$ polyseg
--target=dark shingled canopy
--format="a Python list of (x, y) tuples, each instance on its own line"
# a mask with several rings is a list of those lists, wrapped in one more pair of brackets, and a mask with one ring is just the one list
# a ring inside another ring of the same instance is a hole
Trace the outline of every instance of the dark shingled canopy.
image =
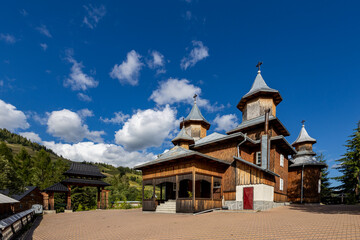
[(73, 185), (72, 184), (76, 185), (80, 185), (83, 184), (87, 186), (109, 186), (111, 185), (105, 182), (100, 180), (90, 179), (73, 178), (69, 178), (62, 181), (61, 182), (61, 183)]
[(72, 163), (68, 171), (65, 172), (64, 175), (72, 176), (76, 175), (77, 176), (81, 175), (82, 176), (96, 177), (105, 178), (106, 176), (102, 174), (98, 168), (98, 167), (89, 164), (77, 163)]
[(68, 188), (62, 184), (61, 183), (57, 183), (43, 190), (46, 192), (69, 192)]

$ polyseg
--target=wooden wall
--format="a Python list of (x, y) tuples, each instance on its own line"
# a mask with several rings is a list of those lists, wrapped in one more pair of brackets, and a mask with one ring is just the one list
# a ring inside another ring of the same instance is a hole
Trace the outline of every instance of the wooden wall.
[(19, 201), (21, 202), (14, 205), (14, 209), (15, 213), (16, 213), (27, 210), (33, 207), (32, 206), (32, 205), (37, 204), (43, 205), (43, 196), (38, 188), (36, 188), (31, 192), (29, 193)]
[(200, 149), (197, 150), (202, 153), (216, 158), (230, 162), (231, 162), (235, 159), (232, 158), (235, 156), (237, 156), (237, 141), (232, 141), (234, 142), (228, 142), (215, 145), (211, 145), (208, 147), (204, 147)]
[[(304, 169), (303, 186), (304, 184), (303, 191), (303, 202), (308, 203), (315, 203), (320, 202), (320, 195), (318, 192), (318, 188), (319, 180), (321, 176), (321, 168), (317, 166), (305, 166)], [(289, 201), (294, 202), (301, 202), (301, 171), (302, 167), (300, 166), (298, 167), (289, 169), (289, 184), (288, 193)]]
[[(274, 196), (274, 201), (281, 202), (287, 201), (286, 197), (288, 190), (288, 155), (281, 151), (281, 149), (275, 146), (271, 146), (270, 157), (270, 169), (277, 174), (281, 176), (279, 177), (275, 177), (275, 182), (276, 180), (274, 191), (275, 195)], [(283, 154), (284, 158), (284, 165), (282, 168), (280, 165), (280, 155)], [(283, 190), (280, 190), (280, 178), (284, 179), (283, 180)]]

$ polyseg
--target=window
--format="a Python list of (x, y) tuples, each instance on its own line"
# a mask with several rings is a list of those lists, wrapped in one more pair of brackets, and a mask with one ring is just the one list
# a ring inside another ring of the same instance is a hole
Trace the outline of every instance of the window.
[(284, 155), (282, 154), (280, 154), (280, 166), (283, 167), (284, 167)]
[(261, 165), (261, 152), (256, 152), (256, 163), (257, 165)]
[(284, 179), (280, 178), (280, 190), (283, 191), (283, 180)]

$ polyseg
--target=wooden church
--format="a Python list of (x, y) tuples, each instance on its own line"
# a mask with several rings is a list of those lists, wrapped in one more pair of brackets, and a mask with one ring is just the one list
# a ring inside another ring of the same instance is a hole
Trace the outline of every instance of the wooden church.
[[(317, 141), (308, 135), (303, 125), (297, 140), (291, 146), (286, 139), (290, 134), (283, 124), (276, 116), (276, 107), (282, 100), (279, 91), (271, 88), (266, 84), (262, 76), (258, 65), (259, 71), (249, 92), (242, 97), (237, 106), (242, 113), (242, 123), (225, 134), (213, 133), (207, 136), (207, 131), (210, 127), (210, 123), (205, 119), (196, 103), (196, 94), (194, 98), (194, 104), (189, 114), (180, 124), (180, 133), (171, 141), (175, 146), (170, 150), (160, 155), (154, 160), (134, 167), (142, 171), (143, 179), (143, 211), (191, 213), (217, 208), (227, 208), (233, 210), (241, 210), (245, 209), (264, 210), (291, 202), (319, 202), (321, 169), (325, 165), (315, 160), (311, 145)], [(152, 195), (144, 194), (145, 191), (151, 191)]]

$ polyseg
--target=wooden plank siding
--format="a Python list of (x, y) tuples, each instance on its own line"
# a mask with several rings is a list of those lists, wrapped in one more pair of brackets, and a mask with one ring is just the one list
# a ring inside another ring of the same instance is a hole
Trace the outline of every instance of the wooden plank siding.
[(176, 212), (181, 213), (189, 213), (200, 212), (205, 210), (217, 208), (221, 208), (222, 206), (222, 201), (220, 200), (202, 199), (198, 199), (193, 203), (192, 199), (180, 199), (176, 200)]

